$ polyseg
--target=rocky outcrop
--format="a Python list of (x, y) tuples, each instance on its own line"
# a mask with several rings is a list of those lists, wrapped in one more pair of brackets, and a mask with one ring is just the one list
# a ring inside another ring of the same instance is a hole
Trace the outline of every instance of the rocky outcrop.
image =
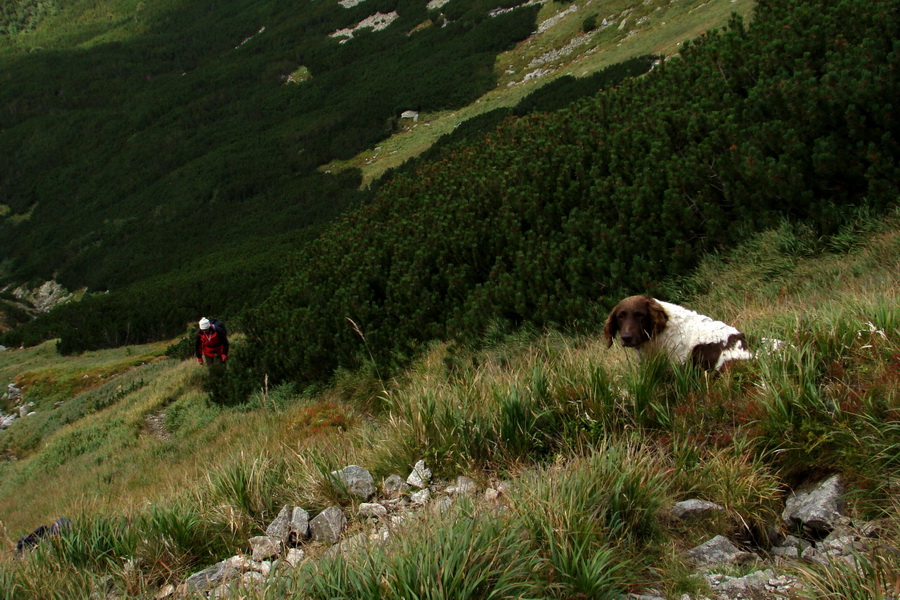
[[(317, 556), (350, 555), (388, 544), (394, 536), (401, 535), (413, 520), (449, 508), (457, 497), (479, 495), (479, 485), (470, 478), (461, 475), (451, 484), (432, 481), (432, 474), (423, 461), (418, 461), (405, 481), (400, 475), (391, 475), (382, 482), (380, 496), (371, 498), (368, 483), (356, 497), (369, 499), (356, 507), (354, 523), (349, 524), (343, 508), (336, 506), (328, 507), (310, 520), (307, 512), (299, 507), (285, 505), (265, 530), (266, 535), (249, 539), (250, 556), (237, 555), (192, 575), (177, 589), (161, 588), (158, 598), (183, 597), (205, 591), (210, 598), (228, 597), (228, 586), (240, 581), (245, 585), (262, 586), (278, 564), (292, 569)], [(782, 522), (797, 534), (781, 536), (778, 545), (771, 548), (744, 547), (720, 534), (685, 553), (709, 591), (705, 595), (693, 596), (685, 594), (678, 600), (775, 600), (796, 595), (801, 585), (791, 570), (799, 561), (827, 563), (834, 560), (853, 561), (858, 554), (869, 551), (877, 532), (877, 527), (866, 523), (855, 523), (841, 514), (843, 505), (839, 480), (829, 479), (802, 488), (788, 498)], [(703, 500), (690, 499), (678, 503), (669, 510), (670, 518), (701, 528), (704, 519), (724, 515), (724, 507)], [(357, 476), (366, 482), (371, 476), (365, 469), (352, 465), (331, 474), (348, 489), (350, 479)], [(509, 490), (509, 484), (500, 482), (484, 490), (480, 497), (483, 502), (497, 504)], [(663, 600), (663, 594), (650, 591), (628, 596), (633, 600)], [(735, 577), (736, 565), (747, 574)], [(313, 550), (311, 559), (305, 545), (310, 543)]]
[(36, 313), (46, 313), (55, 306), (73, 299), (74, 295), (61, 285), (55, 281), (51, 280), (44, 283), (40, 286), (36, 288), (28, 288), (21, 286), (13, 290), (12, 294), (20, 301), (28, 303)]

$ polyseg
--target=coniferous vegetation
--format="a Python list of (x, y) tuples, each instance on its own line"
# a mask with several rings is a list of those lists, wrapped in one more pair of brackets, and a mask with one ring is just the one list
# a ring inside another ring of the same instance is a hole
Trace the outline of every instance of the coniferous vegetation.
[[(49, 19), (53, 2), (4, 3), (4, 36), (0, 34), (0, 147), (5, 158), (0, 168), (0, 275), (6, 281), (42, 281), (53, 277), (71, 289), (87, 287), (91, 292), (113, 292), (53, 315), (5, 340), (12, 346), (62, 336), (61, 351), (70, 352), (175, 335), (209, 303), (222, 314), (235, 314), (273, 284), (286, 248), (302, 244), (345, 210), (365, 202), (356, 173), (324, 174), (316, 169), (333, 159), (350, 156), (390, 134), (400, 111), (454, 108), (468, 104), (494, 84), (493, 57), (533, 31), (536, 6), (488, 17), (497, 2), (454, 1), (453, 22), (410, 31), (433, 17), (420, 3), (380, 3), (346, 9), (336, 3), (316, 3), (299, 7), (277, 2), (237, 2), (213, 21), (203, 7), (171, 3), (104, 6), (116, 19), (116, 40), (80, 39), (68, 29), (50, 27), (15, 36), (15, 32)], [(336, 29), (359, 21), (375, 10), (399, 10), (399, 21), (377, 35), (362, 30), (346, 45), (329, 35)], [(67, 5), (66, 18), (99, 9), (95, 2)], [(311, 75), (303, 84), (285, 85), (285, 78), (300, 67)], [(40, 52), (23, 52), (29, 45), (41, 47)]]
[(235, 365), (252, 382), (262, 378), (315, 380), (369, 357), (384, 367), (413, 354), (431, 339), (453, 337), (473, 341), (494, 326), (596, 324), (594, 306), (634, 291), (658, 293), (665, 278), (687, 273), (705, 253), (722, 249), (785, 218), (804, 222), (821, 234), (834, 233), (858, 205), (878, 214), (897, 203), (898, 189), (895, 46), (900, 17), (889, 1), (861, 6), (855, 1), (803, 3), (776, 0), (760, 3), (752, 29), (736, 18), (725, 31), (706, 34), (648, 76), (560, 112), (508, 120), (481, 141), (382, 186), (372, 203), (344, 217), (296, 258), (291, 273), (262, 307), (251, 311), (246, 322), (249, 364)]

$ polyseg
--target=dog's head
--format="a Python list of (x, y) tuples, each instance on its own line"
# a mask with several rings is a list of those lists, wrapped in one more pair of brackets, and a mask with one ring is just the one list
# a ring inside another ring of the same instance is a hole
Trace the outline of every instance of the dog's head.
[(668, 318), (662, 306), (652, 298), (641, 295), (625, 298), (612, 310), (607, 319), (604, 329), (604, 335), (610, 348), (614, 339), (618, 333), (624, 347), (638, 347), (663, 331), (666, 326)]

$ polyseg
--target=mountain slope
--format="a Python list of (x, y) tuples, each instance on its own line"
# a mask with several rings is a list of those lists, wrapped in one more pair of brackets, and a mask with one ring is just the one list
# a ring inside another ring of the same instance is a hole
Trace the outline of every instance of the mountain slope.
[[(101, 312), (112, 330), (68, 345), (70, 351), (134, 339), (135, 333), (149, 340), (174, 334), (201, 313), (236, 314), (274, 285), (285, 257), (343, 212), (369, 200), (358, 188), (434, 144), (434, 136), (418, 133), (450, 131), (467, 118), (470, 131), (492, 126), (469, 119), (497, 106), (506, 106), (554, 78), (570, 72), (580, 77), (640, 53), (674, 49), (685, 34), (721, 24), (731, 9), (747, 13), (752, 2), (605, 3), (602, 16), (589, 2), (532, 4), (510, 11), (511, 3), (459, 0), (433, 8), (417, 3), (383, 2), (302, 4), (231, 2), (210, 9), (177, 2), (7, 2), (0, 41), (0, 152), (0, 284), (40, 283), (54, 276), (68, 287), (113, 292), (82, 312), (74, 308), (8, 341), (17, 345), (63, 335), (63, 322), (85, 324)], [(345, 44), (332, 33), (396, 9), (399, 18), (383, 31), (360, 31)], [(418, 109), (423, 120), (409, 136), (399, 114), (406, 109)], [(535, 59), (544, 75), (523, 81)], [(288, 77), (301, 71), (310, 77), (290, 84)], [(597, 27), (585, 35), (584, 22), (594, 17)], [(559, 52), (579, 40), (573, 52)]]

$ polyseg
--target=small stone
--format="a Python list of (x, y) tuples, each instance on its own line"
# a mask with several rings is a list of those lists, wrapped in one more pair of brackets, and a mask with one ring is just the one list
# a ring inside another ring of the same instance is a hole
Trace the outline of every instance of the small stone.
[(688, 551), (688, 555), (694, 564), (700, 567), (728, 564), (741, 564), (749, 561), (755, 558), (754, 554), (742, 551), (735, 546), (728, 538), (720, 535)]
[(379, 503), (360, 503), (358, 510), (359, 517), (376, 518), (384, 518), (387, 514), (387, 509)]
[(340, 508), (336, 506), (332, 506), (327, 508), (310, 521), (310, 532), (313, 539), (315, 540), (328, 542), (332, 544), (336, 543), (340, 538), (341, 533), (346, 524), (346, 520)]
[(250, 571), (242, 575), (241, 579), (244, 584), (250, 584), (262, 582), (264, 575), (258, 572), (254, 571)]
[(676, 503), (669, 512), (675, 518), (682, 521), (696, 521), (704, 518), (716, 513), (724, 512), (724, 507), (708, 501), (697, 499), (691, 499)]
[(367, 500), (376, 493), (376, 489), (373, 478), (368, 470), (356, 465), (350, 465), (339, 471), (334, 471), (330, 474), (338, 483), (338, 487), (344, 489), (350, 494), (363, 500)]
[(291, 567), (297, 567), (300, 563), (305, 557), (305, 553), (302, 549), (294, 548), (290, 548), (287, 553), (284, 559)]
[(252, 560), (257, 561), (261, 561), (278, 555), (281, 548), (281, 542), (273, 537), (265, 536), (258, 536), (249, 539), (252, 551)]
[(448, 487), (445, 491), (449, 494), (474, 494), (477, 488), (477, 485), (475, 481), (465, 476), (459, 476), (456, 480), (455, 484)]
[(489, 502), (495, 502), (500, 498), (500, 493), (497, 489), (489, 488), (484, 492), (484, 499)]
[(382, 491), (385, 497), (391, 499), (396, 498), (408, 489), (409, 485), (405, 482), (401, 476), (397, 475), (392, 475), (384, 480), (382, 487)]
[(159, 589), (159, 591), (154, 595), (155, 600), (163, 600), (172, 596), (175, 594), (175, 588), (173, 584), (168, 584)]
[(413, 503), (421, 505), (427, 503), (431, 495), (430, 491), (426, 488), (410, 495), (410, 499)]
[(413, 470), (407, 478), (406, 483), (414, 487), (422, 489), (426, 487), (430, 481), (432, 476), (432, 471), (426, 467), (424, 461), (420, 460), (414, 466)]

